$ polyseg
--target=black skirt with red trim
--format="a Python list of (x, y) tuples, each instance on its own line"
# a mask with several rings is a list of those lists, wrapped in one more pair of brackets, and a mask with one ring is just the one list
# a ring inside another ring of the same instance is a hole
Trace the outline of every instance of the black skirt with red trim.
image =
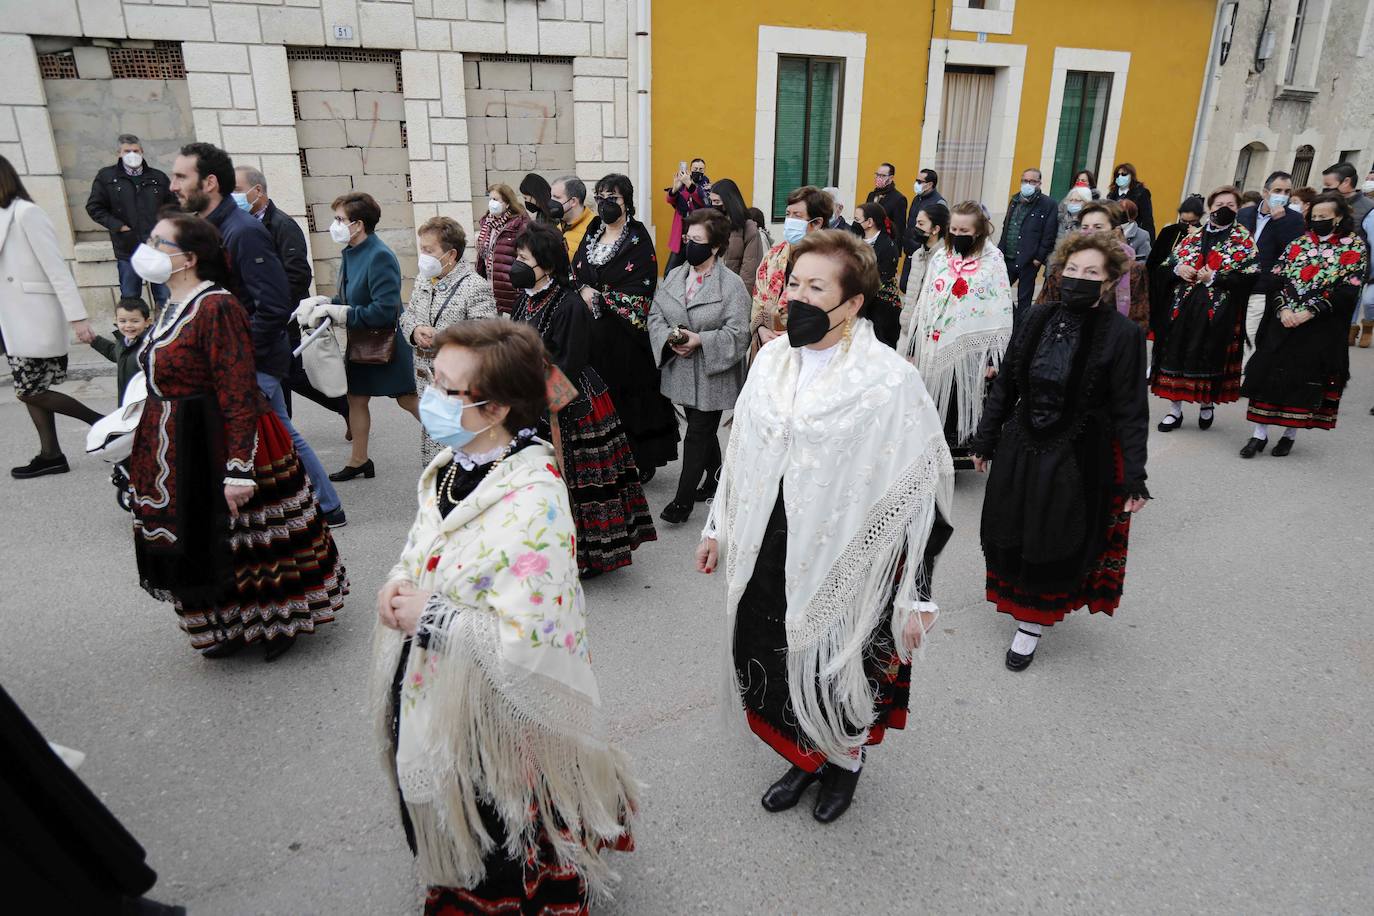
[[(733, 643), (734, 667), (749, 727), (756, 735), (790, 763), (813, 773), (827, 761), (797, 725), (790, 701), (787, 666), (785, 566), (787, 547), (787, 522), (781, 489), (767, 526), (752, 575), (738, 606)], [(864, 651), (865, 672), (875, 691), (875, 719), (869, 723), (846, 723), (847, 730), (857, 734), (867, 728), (867, 745), (879, 745), (889, 729), (904, 729), (908, 718), (911, 666), (900, 662), (890, 631), (892, 608), (890, 604), (876, 626)], [(917, 584), (918, 592), (927, 597), (935, 558), (953, 530), (940, 518), (930, 537), (921, 579)]]
[(580, 573), (604, 572), (630, 565), (632, 551), (645, 542), (658, 539), (639, 475), (639, 468), (612, 399), (600, 377), (589, 366), (576, 380), (581, 396), (558, 414), (564, 475), (568, 485), (577, 526), (577, 556)]
[(1078, 582), (1065, 584), (1061, 581), (1047, 587), (1047, 579), (1033, 565), (1022, 560), (1009, 562), (997, 552), (984, 549), (987, 561), (986, 596), (999, 612), (1007, 613), (1019, 621), (1049, 626), (1062, 620), (1068, 613), (1085, 606), (1093, 613), (1104, 613), (1110, 616), (1119, 605), (1123, 592), (1131, 516), (1125, 509), (1126, 496), (1120, 492), (1124, 479), (1124, 461), (1119, 443), (1114, 442), (1112, 449), (1113, 472), (1112, 483), (1114, 492), (1107, 504), (1100, 550)]

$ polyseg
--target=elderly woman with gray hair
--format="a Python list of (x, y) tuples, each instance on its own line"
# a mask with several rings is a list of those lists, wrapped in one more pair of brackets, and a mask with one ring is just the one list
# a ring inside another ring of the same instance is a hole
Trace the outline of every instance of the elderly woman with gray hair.
[(731, 241), (731, 221), (719, 210), (696, 210), (686, 218), (682, 253), (686, 262), (672, 270), (658, 288), (647, 320), (650, 344), (661, 372), (662, 395), (683, 406), (687, 417), (682, 466), (676, 494), (659, 518), (674, 525), (687, 521), (696, 502), (712, 497), (723, 460), (717, 433), (723, 410), (732, 409), (745, 379), (744, 357), (749, 345), (750, 297), (741, 278), (720, 263), (719, 256)]

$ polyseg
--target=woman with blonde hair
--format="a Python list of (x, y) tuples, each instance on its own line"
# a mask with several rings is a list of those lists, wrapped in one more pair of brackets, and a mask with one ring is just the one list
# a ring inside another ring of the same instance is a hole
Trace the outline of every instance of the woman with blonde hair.
[(514, 305), (517, 291), (510, 281), (509, 271), (516, 258), (515, 240), (530, 219), (521, 195), (508, 185), (497, 182), (488, 187), (487, 213), (478, 221), (478, 230), (476, 268), (478, 276), (490, 282), (500, 314), (509, 315)]

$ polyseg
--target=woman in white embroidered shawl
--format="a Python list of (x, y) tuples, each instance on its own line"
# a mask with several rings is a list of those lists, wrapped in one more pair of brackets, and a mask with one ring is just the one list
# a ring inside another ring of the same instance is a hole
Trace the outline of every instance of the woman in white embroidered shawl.
[(865, 748), (906, 723), (911, 657), (939, 612), (928, 596), (933, 559), (948, 538), (953, 468), (933, 404), (913, 367), (877, 340), (862, 310), (877, 295), (878, 273), (872, 249), (846, 231), (814, 232), (793, 248), (788, 283), (788, 333), (761, 348), (737, 402), (725, 465), (697, 558), (698, 570), (711, 573), (723, 553), (727, 575), (728, 708), (742, 709), (750, 729), (793, 765), (761, 799), (767, 811), (790, 809), (817, 778), (823, 784), (813, 814), (818, 821), (831, 822), (850, 806)]
[(429, 891), (425, 912), (585, 912), (589, 897), (607, 895), (615, 877), (603, 856), (607, 848), (631, 849), (629, 819), (638, 804), (627, 758), (604, 737), (597, 684), (591, 668), (582, 593), (577, 574), (574, 518), (549, 445), (534, 438), (533, 428), (547, 409), (544, 345), (530, 326), (493, 318), (450, 325), (435, 338), (434, 383), (423, 395), (419, 412), (430, 436), (445, 447), (420, 477), (418, 514), (399, 562), (380, 591), (371, 692), (387, 771), (399, 788), (407, 837)]
[(1011, 337), (1014, 302), (1002, 253), (990, 241), (991, 224), (978, 202), (964, 201), (951, 208), (949, 230), (943, 242), (930, 256), (912, 322), (912, 331), (902, 352), (917, 368), (941, 416), (946, 439), (961, 467), (972, 467), (964, 443), (976, 432), (982, 413), (987, 381), (995, 376)]

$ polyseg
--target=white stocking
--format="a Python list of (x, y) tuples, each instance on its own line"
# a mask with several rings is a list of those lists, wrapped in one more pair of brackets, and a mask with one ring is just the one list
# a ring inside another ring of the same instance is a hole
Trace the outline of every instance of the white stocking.
[(1033, 623), (1018, 622), (1018, 627), (1011, 646), (1011, 651), (1021, 655), (1030, 655), (1035, 653), (1042, 630), (1042, 625)]

